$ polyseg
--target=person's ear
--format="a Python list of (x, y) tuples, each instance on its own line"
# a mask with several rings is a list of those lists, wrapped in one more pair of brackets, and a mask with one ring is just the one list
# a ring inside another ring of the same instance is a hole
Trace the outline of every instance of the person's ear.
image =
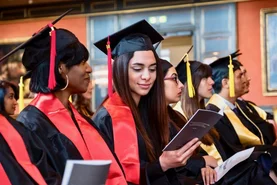
[(61, 74), (66, 74), (67, 70), (66, 66), (64, 65), (66, 64), (59, 64), (58, 69), (60, 74), (63, 75)]
[(222, 88), (227, 88), (228, 90), (229, 86), (229, 79), (225, 78), (223, 79), (222, 80)]

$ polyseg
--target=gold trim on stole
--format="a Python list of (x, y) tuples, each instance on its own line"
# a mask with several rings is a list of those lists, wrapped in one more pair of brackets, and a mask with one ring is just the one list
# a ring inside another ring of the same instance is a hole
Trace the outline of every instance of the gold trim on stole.
[(247, 103), (254, 108), (258, 113), (259, 115), (262, 119), (266, 120), (267, 116), (267, 113), (262, 109), (251, 103)]
[(210, 156), (214, 157), (217, 161), (218, 165), (221, 165), (223, 162), (222, 158), (215, 145), (213, 144), (209, 146), (204, 144), (202, 144), (200, 145), (203, 150), (207, 152), (206, 153)]
[(262, 133), (258, 126), (245, 114), (239, 105), (240, 104), (235, 103), (238, 108), (246, 119), (252, 124), (254, 125), (259, 132), (259, 133), (261, 137), (261, 141), (263, 145), (264, 143), (263, 134)]
[(212, 104), (216, 106), (221, 109), (224, 109), (224, 113), (227, 117), (231, 123), (237, 134), (239, 138), (240, 142), (243, 146), (256, 145), (260, 145), (264, 142), (260, 140), (260, 138), (247, 129), (236, 115), (231, 109), (230, 107), (226, 105), (226, 104), (220, 96), (216, 94), (214, 94), (210, 99), (206, 105), (207, 106), (208, 104)]

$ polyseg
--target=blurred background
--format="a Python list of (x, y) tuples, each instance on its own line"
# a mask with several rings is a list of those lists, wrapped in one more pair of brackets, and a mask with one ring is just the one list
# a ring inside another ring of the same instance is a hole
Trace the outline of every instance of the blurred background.
[[(93, 111), (100, 104), (107, 93), (107, 57), (92, 44), (109, 35), (142, 19), (146, 20), (159, 32), (166, 38), (157, 49), (158, 54), (163, 58), (168, 60), (175, 65), (179, 62), (181, 58), (191, 45), (194, 45), (189, 59), (209, 63), (238, 49), (244, 54), (238, 58), (247, 69), (251, 79), (250, 92), (246, 97), (264, 108), (269, 109), (277, 105), (277, 58), (273, 51), (277, 53), (276, 42), (266, 43), (276, 34), (277, 20), (277, 0), (151, 0), (0, 0), (0, 57), (29, 38), (32, 34), (70, 8), (75, 9), (54, 26), (68, 29), (74, 33), (82, 43), (86, 45), (90, 53), (89, 63), (93, 68), (93, 81), (94, 85), (92, 103)], [(22, 50), (16, 54), (0, 64), (0, 79), (10, 80), (15, 83), (19, 83), (19, 77), (24, 74), (25, 70), (21, 63)], [(26, 84), (25, 89), (25, 98), (31, 97)], [(272, 26), (271, 32), (266, 32), (267, 24)], [(270, 20), (266, 17), (270, 13)]]

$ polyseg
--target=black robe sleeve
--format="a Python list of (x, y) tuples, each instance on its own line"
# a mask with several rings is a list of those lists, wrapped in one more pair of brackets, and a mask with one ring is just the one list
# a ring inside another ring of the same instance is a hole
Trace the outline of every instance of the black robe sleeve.
[[(42, 149), (42, 145), (35, 135), (33, 134), (25, 128), (24, 128), (22, 124), (16, 121), (11, 118), (7, 117), (8, 120), (21, 136), (24, 142), (31, 161), (39, 170), (48, 185), (57, 185), (61, 184), (61, 177), (53, 168), (50, 163), (45, 151)], [(16, 160), (13, 154), (8, 145), (2, 136), (0, 138), (0, 162), (2, 163), (5, 170), (12, 184), (18, 185), (23, 183), (26, 184), (36, 184), (30, 176), (23, 169)]]
[(23, 123), (25, 127), (33, 133), (37, 138), (36, 138), (41, 144), (43, 149), (46, 153), (47, 157), (50, 161), (50, 165), (53, 166), (54, 170), (58, 172), (62, 177), (65, 168), (66, 160), (69, 159), (77, 159), (81, 160), (82, 159), (81, 155), (75, 146), (66, 136), (59, 132), (50, 120), (39, 110), (36, 107), (29, 105), (22, 111), (17, 118), (17, 120)]
[[(148, 160), (145, 154), (146, 152), (145, 146), (142, 139), (138, 136), (140, 159), (141, 167), (140, 172), (141, 170), (141, 177), (140, 181), (142, 185), (146, 183), (152, 185), (160, 185), (179, 184), (174, 170), (175, 169), (164, 172), (163, 171), (160, 165), (159, 161), (151, 162), (153, 163), (148, 162)], [(112, 145), (111, 147), (114, 152), (113, 139), (113, 130), (111, 117), (108, 112), (104, 107), (101, 107), (94, 115), (92, 119), (96, 125), (100, 130), (108, 139)]]

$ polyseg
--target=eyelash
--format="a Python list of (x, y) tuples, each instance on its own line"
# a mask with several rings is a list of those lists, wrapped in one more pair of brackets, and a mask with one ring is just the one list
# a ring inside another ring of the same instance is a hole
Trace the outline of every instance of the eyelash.
[[(142, 70), (142, 68), (133, 68), (134, 71), (138, 72)], [(152, 72), (156, 72), (156, 68), (153, 69), (149, 68), (149, 71)]]

